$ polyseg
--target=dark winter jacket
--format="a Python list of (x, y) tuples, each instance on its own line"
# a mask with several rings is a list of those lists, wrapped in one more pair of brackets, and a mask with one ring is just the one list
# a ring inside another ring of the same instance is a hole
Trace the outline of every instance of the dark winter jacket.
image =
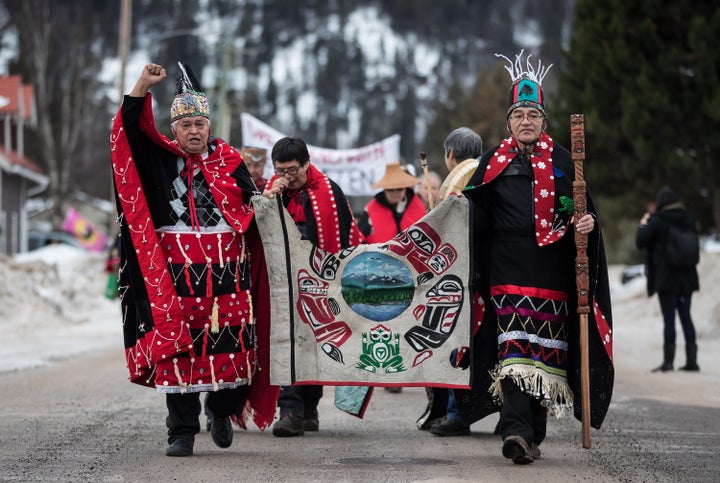
[(652, 296), (656, 292), (668, 292), (683, 295), (699, 290), (699, 282), (696, 267), (680, 267), (671, 265), (667, 259), (667, 248), (669, 236), (670, 226), (675, 225), (695, 229), (694, 221), (680, 203), (673, 203), (664, 207), (650, 218), (648, 223), (639, 227), (636, 237), (636, 244), (639, 249), (646, 249), (646, 261), (645, 265), (648, 296)]

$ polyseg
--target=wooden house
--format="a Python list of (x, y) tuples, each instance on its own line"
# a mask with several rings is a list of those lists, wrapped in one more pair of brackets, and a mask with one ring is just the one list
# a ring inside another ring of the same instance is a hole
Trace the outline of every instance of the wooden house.
[(0, 118), (2, 141), (0, 148), (0, 253), (10, 255), (26, 251), (28, 246), (28, 219), (25, 207), (28, 197), (46, 190), (49, 180), (39, 167), (24, 155), (24, 130), (26, 126), (35, 127), (36, 115), (33, 86), (23, 84), (20, 76), (0, 76)]

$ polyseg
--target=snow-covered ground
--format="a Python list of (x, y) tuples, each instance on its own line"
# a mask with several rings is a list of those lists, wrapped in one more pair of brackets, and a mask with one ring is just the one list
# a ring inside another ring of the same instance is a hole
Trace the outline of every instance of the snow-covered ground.
[[(105, 298), (104, 291), (107, 279), (104, 256), (64, 245), (53, 245), (12, 258), (0, 257), (0, 372), (18, 370), (45, 364), (91, 351), (115, 350), (122, 354), (123, 347), (119, 301)], [(638, 277), (625, 284), (620, 283), (623, 266), (611, 266), (610, 272), (613, 300), (614, 330), (614, 349), (617, 364), (651, 368), (661, 363), (662, 323), (657, 298), (646, 298), (644, 277)], [(720, 361), (720, 251), (707, 246), (699, 265), (701, 290), (694, 294), (692, 311), (698, 336), (699, 363), (704, 374), (716, 372)], [(683, 338), (678, 321), (678, 351), (676, 366), (684, 365)]]
[(120, 307), (117, 300), (109, 300), (103, 295), (108, 276), (105, 271), (105, 256), (78, 248), (58, 244), (49, 246), (10, 258), (0, 256), (0, 372), (38, 366), (90, 351), (117, 350), (122, 353), (123, 345)]

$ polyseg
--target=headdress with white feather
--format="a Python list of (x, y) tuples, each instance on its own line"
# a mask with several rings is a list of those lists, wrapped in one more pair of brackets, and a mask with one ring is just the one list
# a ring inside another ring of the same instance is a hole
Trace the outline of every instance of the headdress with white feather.
[(533, 65), (529, 59), (533, 56), (529, 54), (523, 63), (523, 58), (524, 50), (515, 56), (515, 61), (510, 60), (508, 57), (496, 53), (495, 56), (506, 60), (508, 64), (505, 68), (509, 73), (513, 83), (510, 90), (509, 101), (509, 106), (507, 112), (507, 117), (515, 109), (519, 107), (531, 107), (539, 110), (545, 115), (544, 97), (541, 84), (553, 64), (546, 66), (542, 66), (542, 61), (538, 59), (537, 66)]

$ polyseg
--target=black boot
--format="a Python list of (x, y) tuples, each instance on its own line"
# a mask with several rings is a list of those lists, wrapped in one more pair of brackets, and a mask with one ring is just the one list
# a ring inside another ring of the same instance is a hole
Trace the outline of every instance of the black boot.
[(418, 429), (425, 431), (430, 430), (433, 424), (442, 422), (442, 418), (446, 415), (447, 410), (448, 390), (444, 388), (426, 387), (426, 394), (428, 402), (425, 410), (416, 422)]
[(193, 456), (194, 436), (183, 436), (176, 439), (167, 447), (166, 452), (166, 456), (184, 457)]
[(686, 365), (680, 368), (680, 370), (687, 371), (699, 371), (700, 369), (697, 363), (697, 344), (686, 344)]
[(233, 439), (233, 430), (232, 423), (229, 417), (219, 418), (212, 417), (211, 432), (211, 438), (216, 445), (221, 448), (227, 448), (231, 446)]
[(652, 372), (659, 372), (657, 371), (665, 372), (673, 370), (673, 364), (675, 353), (675, 344), (664, 344), (663, 349), (664, 359), (662, 365), (658, 367), (653, 369)]

